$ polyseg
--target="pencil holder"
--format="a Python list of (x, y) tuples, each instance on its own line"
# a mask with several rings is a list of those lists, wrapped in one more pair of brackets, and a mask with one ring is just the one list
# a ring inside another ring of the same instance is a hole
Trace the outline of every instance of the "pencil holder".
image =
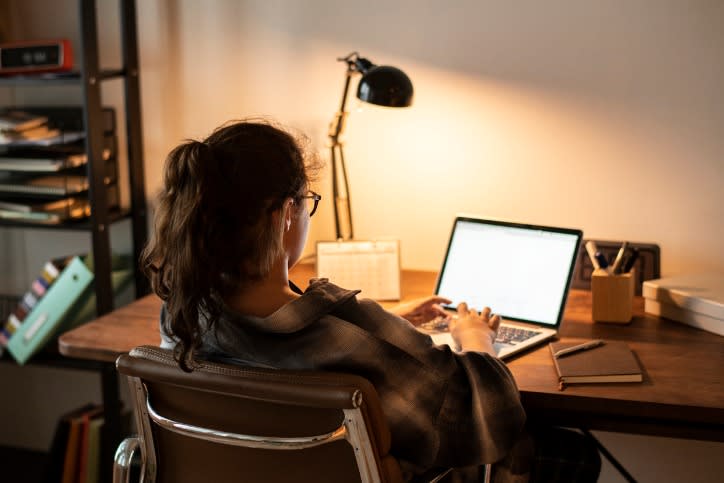
[(633, 269), (627, 273), (614, 275), (600, 269), (593, 272), (591, 280), (592, 302), (592, 319), (597, 322), (604, 322), (624, 324), (629, 323), (632, 318), (633, 299), (635, 290), (635, 273)]

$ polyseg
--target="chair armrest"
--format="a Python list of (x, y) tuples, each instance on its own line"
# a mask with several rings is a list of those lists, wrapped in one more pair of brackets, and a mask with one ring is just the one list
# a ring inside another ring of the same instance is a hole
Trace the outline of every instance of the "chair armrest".
[(113, 469), (113, 483), (129, 483), (131, 461), (136, 450), (140, 448), (142, 442), (140, 438), (136, 437), (130, 437), (123, 440), (119, 445), (115, 453)]

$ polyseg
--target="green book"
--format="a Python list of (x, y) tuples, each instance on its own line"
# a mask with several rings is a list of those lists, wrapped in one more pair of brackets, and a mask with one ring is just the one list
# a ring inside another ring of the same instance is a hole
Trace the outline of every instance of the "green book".
[(64, 322), (66, 314), (78, 300), (93, 280), (93, 274), (77, 255), (71, 260), (45, 294), (26, 317), (24, 321), (10, 339), (7, 348), (8, 352), (22, 365), (33, 355), (42, 348), (57, 332), (60, 325)]
[(85, 471), (85, 481), (81, 481), (81, 483), (98, 483), (100, 480), (100, 460), (101, 432), (105, 421), (102, 416), (91, 420), (90, 422), (87, 449), (87, 457)]

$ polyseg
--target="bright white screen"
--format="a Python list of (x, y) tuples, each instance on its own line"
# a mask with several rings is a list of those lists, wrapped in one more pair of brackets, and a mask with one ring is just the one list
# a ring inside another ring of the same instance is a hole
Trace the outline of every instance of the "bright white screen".
[(567, 283), (576, 248), (579, 242), (577, 235), (535, 229), (484, 224), (459, 219), (449, 249), (444, 271), (441, 275), (437, 293), (452, 300), (454, 306), (463, 301), (470, 307), (479, 310), (487, 306), (500, 316), (556, 325), (562, 301), (568, 288)]

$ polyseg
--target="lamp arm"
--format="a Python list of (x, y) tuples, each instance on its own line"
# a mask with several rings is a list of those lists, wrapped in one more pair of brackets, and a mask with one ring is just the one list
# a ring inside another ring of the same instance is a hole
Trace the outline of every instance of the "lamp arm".
[(345, 110), (351, 78), (354, 72), (354, 64), (348, 62), (348, 67), (345, 75), (345, 79), (342, 96), (339, 109), (331, 122), (328, 134), (333, 145), (338, 145), (339, 141), (338, 140), (344, 129), (345, 118), (347, 114)]
[[(340, 142), (330, 146), (331, 161), (332, 167), (333, 203), (335, 222), (336, 240), (351, 240), (354, 236), (351, 208), (351, 199), (344, 157), (343, 146)], [(340, 194), (340, 184), (344, 189), (344, 195)]]
[[(345, 110), (351, 78), (356, 70), (355, 60), (358, 54), (354, 53), (339, 60), (347, 62), (347, 68), (341, 101), (339, 110), (335, 115), (330, 125), (328, 134), (330, 141), (330, 149), (332, 169), (332, 177), (336, 239), (353, 239), (353, 228), (351, 210), (351, 200), (342, 144), (339, 139), (343, 131), (347, 114)], [(340, 217), (340, 209), (345, 217), (349, 236), (345, 236)], [(344, 197), (340, 193), (340, 183), (344, 188)]]

